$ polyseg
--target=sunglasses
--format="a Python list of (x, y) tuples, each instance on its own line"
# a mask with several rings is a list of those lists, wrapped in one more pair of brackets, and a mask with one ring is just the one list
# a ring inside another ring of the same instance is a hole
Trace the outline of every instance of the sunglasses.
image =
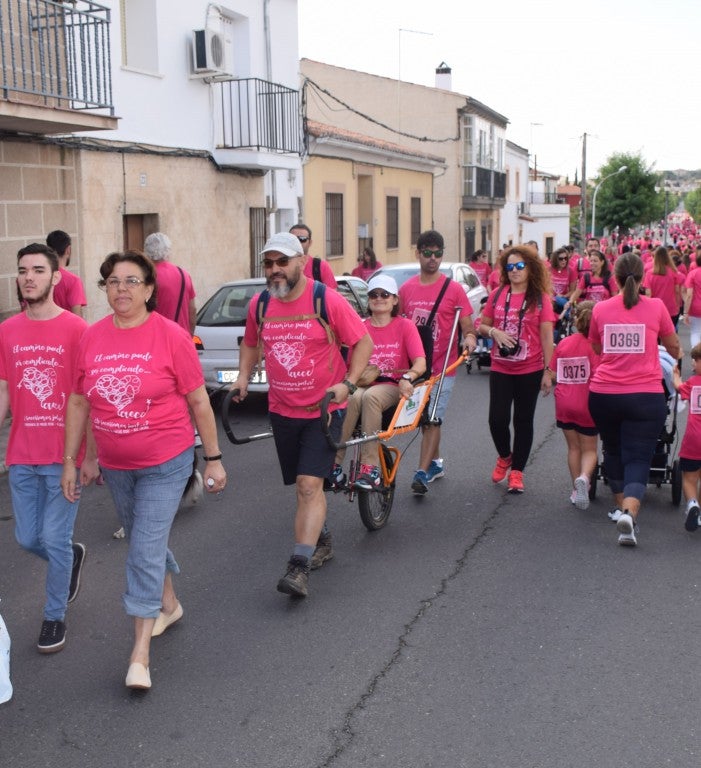
[(421, 251), (421, 254), (424, 258), (429, 259), (432, 257), (439, 259), (443, 257), (444, 251), (443, 249), (435, 250), (430, 250), (426, 249)]
[(264, 268), (269, 269), (273, 268), (276, 266), (282, 267), (286, 267), (293, 258), (298, 258), (300, 255), (290, 256), (284, 256), (284, 255), (276, 259), (265, 258), (261, 260), (261, 263)]
[(393, 294), (383, 290), (374, 290), (368, 293), (369, 299), (387, 299), (393, 295)]
[(297, 239), (302, 243), (304, 243), (308, 241), (310, 237), (306, 236), (297, 236)]
[(568, 256), (558, 256), (558, 261), (566, 261), (568, 260)]
[(526, 268), (526, 263), (522, 261), (518, 261), (520, 262), (506, 264), (506, 271), (511, 272), (515, 270), (521, 271)]

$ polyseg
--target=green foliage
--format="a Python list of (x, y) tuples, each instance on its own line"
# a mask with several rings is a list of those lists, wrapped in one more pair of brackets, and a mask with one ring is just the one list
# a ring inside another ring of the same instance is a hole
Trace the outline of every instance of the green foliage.
[[(659, 183), (659, 175), (646, 165), (640, 154), (614, 153), (600, 170), (598, 178), (594, 180), (594, 186), (600, 181), (611, 174), (616, 174), (602, 184), (597, 195), (596, 208), (596, 231), (600, 233), (604, 227), (611, 229), (618, 227), (625, 229), (663, 219), (665, 202), (663, 192), (656, 192), (655, 188)], [(627, 166), (625, 171), (615, 173), (623, 166)], [(590, 195), (593, 199), (593, 187)]]
[(684, 205), (686, 210), (696, 222), (701, 221), (701, 189), (696, 189), (686, 194), (684, 201)]

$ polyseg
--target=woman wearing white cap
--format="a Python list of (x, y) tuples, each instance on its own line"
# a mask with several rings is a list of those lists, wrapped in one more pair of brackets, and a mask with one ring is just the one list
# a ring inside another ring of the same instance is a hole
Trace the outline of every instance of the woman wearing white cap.
[[(397, 404), (402, 396), (409, 397), (413, 392), (413, 382), (425, 372), (426, 364), (423, 345), (416, 327), (409, 319), (398, 316), (398, 289), (395, 280), (388, 275), (380, 274), (370, 280), (368, 285), (369, 307), (371, 316), (364, 322), (375, 347), (369, 362), (381, 369), (378, 377), (369, 387), (359, 387), (348, 400), (342, 435), (342, 442), (348, 441), (360, 417), (362, 430), (366, 435), (381, 430), (382, 411)], [(360, 473), (355, 482), (356, 487), (365, 490), (371, 490), (381, 484), (377, 443), (369, 442), (361, 444)], [(345, 481), (342, 466), (345, 450), (339, 450), (330, 480), (336, 485)]]

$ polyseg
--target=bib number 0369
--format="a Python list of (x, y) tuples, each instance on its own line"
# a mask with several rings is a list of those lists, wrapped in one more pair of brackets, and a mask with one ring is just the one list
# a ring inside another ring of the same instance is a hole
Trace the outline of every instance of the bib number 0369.
[(630, 354), (642, 354), (645, 350), (645, 324), (608, 324), (604, 325), (603, 353)]

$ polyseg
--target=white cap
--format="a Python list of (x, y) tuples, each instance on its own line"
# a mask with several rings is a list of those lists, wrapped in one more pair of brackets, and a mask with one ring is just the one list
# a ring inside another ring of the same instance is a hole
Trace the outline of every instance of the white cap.
[(281, 232), (273, 235), (267, 240), (263, 249), (261, 255), (271, 251), (278, 252), (290, 257), (298, 255), (303, 255), (303, 250), (302, 245), (295, 235), (285, 232)]
[(398, 288), (395, 279), (388, 275), (382, 273), (372, 277), (368, 284), (368, 292), (378, 289), (384, 290), (394, 295), (398, 295)]

